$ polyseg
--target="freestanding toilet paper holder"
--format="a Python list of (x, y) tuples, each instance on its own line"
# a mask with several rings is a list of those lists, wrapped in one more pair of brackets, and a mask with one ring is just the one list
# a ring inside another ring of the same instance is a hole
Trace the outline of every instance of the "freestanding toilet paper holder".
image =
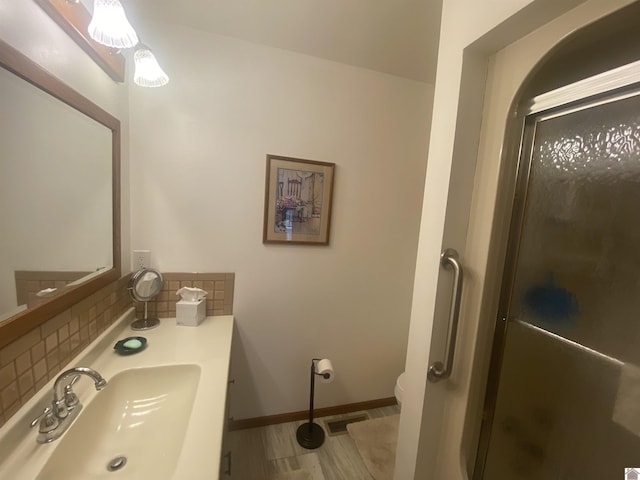
[(313, 422), (314, 404), (315, 376), (318, 375), (322, 376), (325, 380), (329, 380), (332, 374), (328, 373), (319, 373), (316, 368), (317, 362), (322, 359), (317, 358), (313, 358), (311, 363), (310, 374), (310, 396), (309, 421), (299, 426), (296, 433), (297, 440), (300, 445), (307, 449), (315, 449), (319, 447), (324, 443), (325, 435), (324, 431), (321, 426)]

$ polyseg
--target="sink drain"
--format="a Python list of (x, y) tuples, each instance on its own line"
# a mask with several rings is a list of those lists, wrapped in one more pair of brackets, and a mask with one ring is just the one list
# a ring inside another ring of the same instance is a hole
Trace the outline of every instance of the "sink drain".
[(117, 471), (121, 469), (126, 465), (127, 459), (125, 456), (118, 456), (108, 462), (107, 467), (106, 467), (109, 472), (112, 472)]

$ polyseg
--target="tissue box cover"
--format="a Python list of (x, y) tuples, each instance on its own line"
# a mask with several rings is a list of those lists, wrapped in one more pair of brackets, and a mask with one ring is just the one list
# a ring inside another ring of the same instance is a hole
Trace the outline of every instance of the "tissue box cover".
[(182, 300), (177, 302), (176, 307), (176, 319), (177, 325), (192, 326), (198, 326), (206, 316), (206, 299), (201, 299), (203, 300), (193, 302)]

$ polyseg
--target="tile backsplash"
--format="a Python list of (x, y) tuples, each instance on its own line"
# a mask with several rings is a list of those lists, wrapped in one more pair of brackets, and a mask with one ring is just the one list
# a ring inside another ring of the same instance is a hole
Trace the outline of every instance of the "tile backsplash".
[[(148, 303), (148, 316), (161, 318), (176, 317), (176, 302), (180, 299), (175, 293), (182, 287), (197, 287), (206, 291), (206, 316), (221, 315), (229, 315), (233, 313), (233, 301), (235, 273), (163, 273), (163, 287), (159, 295), (153, 300)], [(136, 303), (136, 318), (144, 318), (144, 303)]]
[(0, 350), (0, 425), (4, 424), (14, 413), (51, 379), (57, 376), (65, 365), (104, 331), (133, 304), (126, 290), (130, 275), (126, 275), (37, 327)]
[(30, 307), (42, 302), (45, 298), (39, 297), (38, 293), (47, 288), (62, 288), (72, 282), (80, 279), (92, 273), (87, 271), (83, 272), (57, 271), (14, 271), (17, 302), (18, 305), (26, 305)]
[[(58, 375), (69, 361), (77, 355), (103, 332), (129, 308), (134, 304), (129, 295), (127, 289), (131, 274), (128, 274), (95, 293), (6, 346), (0, 349), (0, 427), (50, 380)], [(164, 281), (163, 289), (155, 299), (147, 304), (149, 315), (164, 318), (175, 317), (177, 296), (175, 291), (184, 286), (201, 288), (207, 291), (207, 316), (233, 314), (234, 273), (163, 273)], [(135, 302), (137, 318), (143, 318), (144, 304)]]

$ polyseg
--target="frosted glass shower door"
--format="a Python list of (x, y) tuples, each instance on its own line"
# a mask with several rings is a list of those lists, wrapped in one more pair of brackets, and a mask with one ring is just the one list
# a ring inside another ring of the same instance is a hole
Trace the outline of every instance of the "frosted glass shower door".
[(485, 447), (480, 450), (476, 477), (488, 480), (596, 480), (625, 478), (625, 467), (640, 467), (640, 96), (630, 93), (527, 117), (519, 181), (522, 208), (515, 214), (507, 263), (511, 266), (503, 287), (505, 325), (499, 363), (492, 381), (483, 435)]

